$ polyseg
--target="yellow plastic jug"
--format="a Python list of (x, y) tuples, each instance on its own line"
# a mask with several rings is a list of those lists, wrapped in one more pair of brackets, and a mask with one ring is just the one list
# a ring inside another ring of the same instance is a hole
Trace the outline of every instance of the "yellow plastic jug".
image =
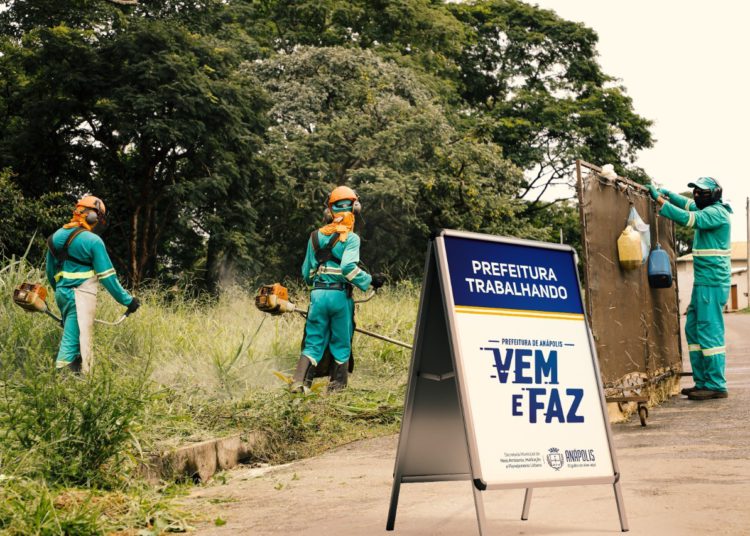
[(632, 227), (629, 224), (623, 231), (617, 241), (618, 253), (619, 261), (622, 268), (626, 270), (634, 270), (642, 265), (643, 258), (640, 234)]

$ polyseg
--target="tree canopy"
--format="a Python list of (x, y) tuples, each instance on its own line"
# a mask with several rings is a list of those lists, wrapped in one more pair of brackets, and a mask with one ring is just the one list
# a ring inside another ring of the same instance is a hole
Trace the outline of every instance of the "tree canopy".
[[(76, 197), (88, 191), (105, 199), (114, 221), (105, 239), (119, 271), (134, 285), (153, 279), (171, 282), (188, 277), (211, 290), (228, 276), (297, 277), (307, 235), (319, 224), (327, 191), (342, 183), (357, 189), (365, 207), (357, 229), (363, 238), (363, 257), (369, 268), (408, 277), (420, 273), (426, 239), (434, 228), (444, 227), (554, 240), (563, 226), (573, 241), (575, 212), (566, 204), (551, 204), (543, 194), (553, 184), (570, 182), (575, 157), (614, 165), (620, 173), (644, 175), (632, 165), (637, 151), (651, 145), (650, 122), (637, 114), (623, 87), (603, 72), (596, 59), (596, 32), (519, 0), (479, 0), (459, 4), (433, 0), (180, 0), (140, 0), (135, 6), (106, 0), (14, 0), (0, 14), (0, 169), (4, 169), (0, 190), (29, 210), (12, 209), (12, 218), (25, 220), (15, 231), (0, 235), (3, 254), (22, 254), (35, 230), (41, 238), (62, 224)], [(31, 251), (41, 254), (41, 241)]]

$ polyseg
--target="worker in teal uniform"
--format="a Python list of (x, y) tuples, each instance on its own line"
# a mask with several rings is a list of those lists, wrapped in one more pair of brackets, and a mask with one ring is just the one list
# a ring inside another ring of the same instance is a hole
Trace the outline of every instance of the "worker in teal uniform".
[(725, 359), (726, 355), (723, 311), (729, 296), (731, 277), (730, 206), (722, 201), (722, 189), (716, 179), (709, 177), (702, 177), (688, 185), (694, 190), (692, 200), (665, 189), (658, 190), (652, 185), (648, 185), (651, 195), (661, 207), (660, 214), (681, 225), (695, 229), (692, 249), (694, 272), (694, 284), (688, 309), (685, 330), (695, 386), (681, 390), (692, 400), (704, 400), (716, 398), (726, 398), (728, 394), (725, 377)]
[(355, 216), (362, 209), (357, 195), (350, 187), (339, 186), (330, 193), (327, 200), (327, 224), (312, 233), (308, 241), (305, 259), (302, 268), (302, 275), (306, 283), (312, 287), (310, 305), (306, 322), (302, 353), (293, 376), (292, 390), (298, 392), (311, 385), (316, 367), (328, 348), (333, 360), (329, 390), (341, 389), (347, 385), (349, 363), (354, 326), (353, 322), (354, 310), (352, 291), (355, 286), (363, 291), (380, 288), (384, 282), (384, 276), (377, 274), (372, 276), (358, 266), (360, 258), (360, 238), (354, 231)]
[(48, 249), (46, 259), (46, 276), (55, 293), (55, 300), (61, 312), (64, 331), (56, 360), (56, 369), (68, 370), (74, 373), (89, 372), (93, 366), (93, 351), (92, 344), (94, 316), (96, 304), (97, 282), (101, 282), (117, 302), (127, 307), (127, 314), (135, 312), (139, 306), (139, 301), (128, 293), (120, 284), (104, 243), (99, 235), (106, 226), (106, 208), (101, 199), (88, 195), (78, 201), (70, 221), (48, 238)]

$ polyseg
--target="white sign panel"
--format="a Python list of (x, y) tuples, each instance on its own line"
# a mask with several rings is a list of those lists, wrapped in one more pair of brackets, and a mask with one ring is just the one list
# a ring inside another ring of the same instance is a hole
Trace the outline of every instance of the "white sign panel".
[(483, 240), (469, 236), (447, 234), (438, 240), (438, 254), (464, 416), (474, 476), (489, 486), (573, 484), (577, 482), (612, 481), (614, 469), (594, 354), (589, 339), (577, 277), (574, 252), (569, 248), (552, 248), (543, 244)]

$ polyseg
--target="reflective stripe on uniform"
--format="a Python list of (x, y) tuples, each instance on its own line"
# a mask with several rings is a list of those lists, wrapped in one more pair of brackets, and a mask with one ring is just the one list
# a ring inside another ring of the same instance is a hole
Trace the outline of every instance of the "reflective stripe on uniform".
[(689, 214), (688, 220), (686, 224), (687, 227), (693, 227), (695, 223), (695, 214), (691, 212), (689, 212), (688, 216)]
[(352, 271), (347, 274), (345, 274), (346, 279), (350, 281), (351, 281), (362, 271), (359, 267), (355, 267)]
[(109, 270), (104, 270), (103, 272), (99, 272), (99, 273), (95, 275), (101, 280), (102, 279), (107, 279), (108, 277), (112, 277), (116, 273), (114, 268), (110, 268)]
[(315, 273), (319, 274), (338, 275), (342, 275), (342, 270), (339, 268), (330, 267), (324, 266), (319, 266)]
[(692, 200), (688, 199), (686, 199), (684, 208), (689, 211), (691, 206)]
[(84, 272), (70, 272), (62, 271), (57, 273), (54, 277), (55, 281), (59, 281), (61, 278), (72, 279), (87, 279), (93, 277), (96, 273), (92, 270)]
[(726, 349), (725, 345), (720, 347), (716, 347), (702, 350), (703, 355), (707, 357), (725, 353)]
[(695, 256), (731, 256), (731, 250), (727, 249), (693, 249), (692, 253), (694, 257)]
[(701, 348), (699, 344), (689, 344), (688, 347), (689, 351), (701, 351)]
[(110, 277), (116, 274), (116, 272), (114, 268), (96, 274), (100, 280), (103, 279)]

